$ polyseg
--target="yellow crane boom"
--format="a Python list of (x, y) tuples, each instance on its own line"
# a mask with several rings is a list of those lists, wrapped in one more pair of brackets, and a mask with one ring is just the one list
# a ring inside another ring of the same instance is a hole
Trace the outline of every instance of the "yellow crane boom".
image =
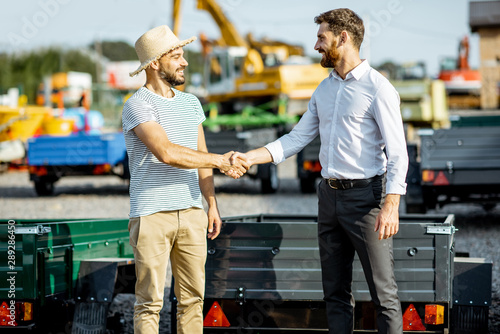
[(220, 46), (239, 46), (248, 48), (248, 44), (244, 38), (240, 35), (234, 26), (226, 16), (219, 5), (213, 0), (197, 0), (197, 9), (207, 11), (212, 17), (218, 26), (220, 30), (222, 37), (220, 42)]

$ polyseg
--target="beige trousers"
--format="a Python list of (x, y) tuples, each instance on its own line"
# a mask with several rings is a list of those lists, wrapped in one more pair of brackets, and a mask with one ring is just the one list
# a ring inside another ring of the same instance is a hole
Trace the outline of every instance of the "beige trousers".
[(134, 334), (148, 334), (159, 333), (159, 313), (163, 305), (164, 290), (167, 267), (169, 258), (172, 266), (172, 273), (175, 280), (174, 291), (178, 301), (177, 310), (177, 333), (198, 334), (203, 333), (203, 300), (205, 285), (205, 271), (207, 232), (208, 221), (206, 213), (197, 207), (184, 210), (160, 212), (147, 216), (136, 218), (131, 218), (129, 222), (130, 243), (134, 250), (135, 268), (137, 279), (135, 290), (136, 300), (134, 308)]

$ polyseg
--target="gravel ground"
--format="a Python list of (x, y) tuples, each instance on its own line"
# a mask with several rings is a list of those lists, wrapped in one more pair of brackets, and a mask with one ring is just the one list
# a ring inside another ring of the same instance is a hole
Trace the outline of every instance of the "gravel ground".
[[(117, 177), (69, 177), (61, 179), (56, 185), (54, 197), (37, 197), (26, 171), (17, 171), (0, 174), (0, 211), (3, 218), (123, 218), (127, 217), (129, 208), (127, 183)], [(317, 199), (315, 194), (300, 194), (299, 182), (296, 178), (294, 160), (290, 160), (280, 165), (278, 169), (281, 183), (277, 194), (269, 195), (260, 195), (260, 182), (247, 178), (235, 180), (216, 175), (215, 180), (220, 213), (222, 217), (262, 213), (317, 214)], [(472, 205), (448, 205), (434, 213), (452, 213), (456, 215), (456, 225), (459, 230), (455, 235), (457, 252), (469, 252), (471, 257), (483, 257), (487, 260), (493, 262), (493, 304), (490, 310), (490, 333), (500, 333), (500, 267), (500, 252), (498, 248), (498, 240), (500, 240), (500, 205), (486, 213), (481, 207)], [(131, 333), (131, 317), (134, 299), (133, 295), (120, 295), (111, 308), (124, 312), (126, 321), (125, 327), (126, 333)], [(170, 316), (167, 302), (162, 313), (161, 334), (170, 333)], [(164, 297), (168, 301), (169, 286)]]

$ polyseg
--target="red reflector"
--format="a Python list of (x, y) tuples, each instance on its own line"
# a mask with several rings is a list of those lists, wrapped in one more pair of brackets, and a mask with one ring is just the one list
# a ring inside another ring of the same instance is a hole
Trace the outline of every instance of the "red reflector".
[(217, 301), (215, 301), (212, 305), (204, 320), (203, 325), (203, 326), (208, 327), (228, 327), (231, 325), (230, 324), (222, 309)]
[(403, 330), (410, 330), (408, 331), (417, 330), (426, 330), (425, 326), (422, 323), (422, 321), (418, 313), (413, 304), (410, 304), (408, 308), (406, 310), (403, 315)]
[(303, 165), (303, 169), (307, 171), (316, 172), (320, 172), (322, 169), (321, 165), (319, 161), (304, 161)]
[(320, 172), (322, 169), (321, 165), (319, 161), (316, 161), (314, 167), (314, 171), (316, 172)]
[(436, 305), (430, 304), (432, 305), (425, 305), (425, 322), (426, 324), (439, 325), (444, 324), (444, 306), (440, 305)]
[(15, 304), (11, 303), (12, 304), (6, 304), (8, 303), (4, 301), (0, 306), (0, 326), (13, 326), (11, 327), (17, 326), (17, 324), (15, 320), (16, 316), (16, 313)]
[(43, 176), (48, 175), (48, 172), (46, 168), (42, 166), (30, 166), (29, 169), (30, 174), (38, 175), (39, 176)]
[(102, 165), (98, 165), (94, 167), (93, 172), (94, 175), (99, 175), (109, 173), (110, 169), (111, 171), (111, 166), (108, 164), (104, 164)]
[(440, 171), (437, 176), (432, 185), (443, 186), (449, 185), (449, 182), (445, 175), (443, 171)]

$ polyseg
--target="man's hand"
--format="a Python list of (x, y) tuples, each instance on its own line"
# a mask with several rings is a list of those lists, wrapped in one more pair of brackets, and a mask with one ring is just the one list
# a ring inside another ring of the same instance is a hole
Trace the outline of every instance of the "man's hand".
[(399, 213), (398, 211), (399, 207), (400, 195), (394, 194), (387, 194), (384, 205), (378, 215), (376, 219), (375, 230), (379, 232), (379, 240), (387, 239), (393, 236), (398, 232), (399, 228)]
[(250, 168), (252, 164), (251, 163), (249, 160), (248, 156), (246, 154), (239, 152), (234, 152), (230, 159), (231, 163), (235, 163), (239, 161), (243, 161), (247, 164), (248, 168)]
[(246, 157), (240, 153), (232, 151), (223, 155), (224, 159), (224, 163), (223, 168), (220, 168), (220, 171), (225, 174), (236, 179), (242, 176), (247, 171), (250, 166), (247, 161)]
[(210, 206), (207, 213), (209, 225), (208, 226), (208, 232), (207, 236), (212, 240), (216, 238), (219, 234), (220, 232), (222, 223), (219, 212), (216, 206)]
[[(242, 165), (245, 169), (246, 172), (252, 165), (257, 164), (262, 164), (269, 163), (273, 161), (273, 159), (269, 151), (264, 147), (252, 150), (246, 153), (237, 152), (233, 152), (230, 158), (230, 163), (234, 166)], [(232, 174), (221, 170), (225, 174), (234, 177)]]

